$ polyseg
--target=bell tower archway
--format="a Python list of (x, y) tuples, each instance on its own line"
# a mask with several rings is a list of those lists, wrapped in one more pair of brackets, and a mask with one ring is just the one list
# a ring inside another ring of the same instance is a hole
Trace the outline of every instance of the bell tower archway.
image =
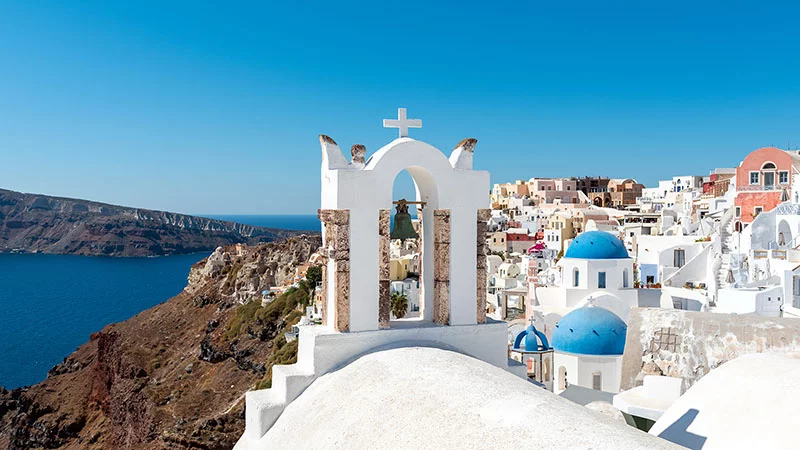
[(338, 331), (366, 331), (389, 327), (390, 312), (389, 240), (393, 185), (398, 174), (406, 169), (416, 184), (417, 201), (426, 203), (422, 213), (422, 252), (421, 273), (423, 289), (420, 300), (424, 320), (443, 325), (467, 325), (485, 322), (485, 289), (486, 285), (484, 235), (490, 212), (488, 208), (489, 172), (472, 170), (472, 160), (477, 140), (469, 138), (458, 143), (449, 157), (429, 144), (409, 138), (402, 124), (406, 114), (400, 113), (400, 137), (380, 149), (367, 159), (365, 146), (355, 144), (351, 149), (351, 161), (347, 161), (335, 141), (327, 136), (320, 136), (322, 151), (322, 192), (320, 218), (323, 223), (323, 238), (328, 257), (325, 273), (325, 323)]

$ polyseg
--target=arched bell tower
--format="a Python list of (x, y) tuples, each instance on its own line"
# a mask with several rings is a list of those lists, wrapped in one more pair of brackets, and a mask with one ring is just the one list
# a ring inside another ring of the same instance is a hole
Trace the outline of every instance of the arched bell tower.
[(363, 145), (352, 145), (349, 163), (336, 142), (328, 136), (320, 135), (322, 151), (320, 220), (323, 224), (323, 239), (328, 258), (324, 273), (323, 287), (325, 294), (324, 323), (337, 331), (364, 331), (388, 328), (390, 315), (389, 236), (393, 181), (404, 169), (412, 175), (417, 188), (417, 201), (426, 203), (423, 212), (421, 295), (423, 321), (446, 325), (471, 325), (485, 322), (485, 296), (486, 282), (484, 237), (490, 213), (488, 208), (489, 172), (471, 170), (477, 139), (467, 138), (458, 143), (449, 157), (431, 145), (408, 137), (408, 128), (421, 127), (421, 121), (405, 118), (405, 109), (400, 109), (398, 120), (384, 120), (384, 126), (399, 128), (401, 135), (365, 160), (366, 150)]
[[(327, 136), (320, 136), (322, 151), (320, 218), (323, 224), (323, 240), (327, 262), (323, 267), (324, 325), (300, 326), (297, 363), (272, 366), (272, 388), (248, 392), (246, 396), (246, 427), (236, 449), (261, 448), (261, 440), (286, 406), (317, 378), (365, 354), (392, 346), (436, 347), (459, 352), (525, 377), (525, 366), (507, 359), (507, 323), (486, 319), (485, 231), (491, 213), (488, 208), (489, 172), (471, 170), (476, 139), (465, 139), (456, 145), (449, 158), (435, 147), (407, 136), (408, 127), (421, 127), (421, 121), (405, 119), (405, 110), (401, 109), (397, 120), (384, 121), (384, 125), (399, 128), (401, 135), (365, 160), (366, 150), (362, 145), (351, 146), (351, 160), (347, 161), (335, 141)], [(417, 201), (426, 203), (422, 213), (422, 277), (424, 304), (422, 320), (394, 327), (390, 321), (390, 211), (395, 177), (404, 169), (410, 173), (417, 187)]]

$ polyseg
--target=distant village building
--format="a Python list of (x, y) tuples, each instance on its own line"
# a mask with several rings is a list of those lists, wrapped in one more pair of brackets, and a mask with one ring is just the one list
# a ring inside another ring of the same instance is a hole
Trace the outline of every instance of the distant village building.
[(564, 252), (568, 242), (575, 236), (571, 211), (557, 211), (549, 219), (544, 232), (545, 244), (548, 248), (555, 250), (558, 254)]
[(608, 189), (604, 192), (595, 192), (587, 194), (592, 204), (601, 207), (607, 207), (622, 208), (628, 205), (635, 205), (637, 198), (641, 197), (644, 186), (633, 179), (611, 179), (608, 183)]
[(576, 184), (576, 189), (579, 190), (588, 196), (590, 193), (607, 192), (610, 178), (606, 177), (590, 177), (573, 177), (572, 180), (574, 180)]
[(709, 195), (713, 197), (723, 197), (728, 190), (731, 182), (736, 175), (736, 168), (719, 168), (711, 171), (708, 177), (703, 177), (703, 186), (702, 191), (704, 195)]

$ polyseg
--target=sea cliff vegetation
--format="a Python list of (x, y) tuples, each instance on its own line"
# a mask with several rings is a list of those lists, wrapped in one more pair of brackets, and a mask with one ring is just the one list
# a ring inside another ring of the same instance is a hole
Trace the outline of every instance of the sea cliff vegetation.
[(302, 282), (262, 307), (261, 291), (273, 286), (292, 283), (297, 265), (305, 262), (321, 243), (318, 236), (302, 236), (258, 246), (234, 245), (222, 248), (193, 266), (187, 287), (179, 295), (124, 322), (108, 325), (51, 370), (46, 380), (34, 386), (10, 391), (0, 389), (0, 448), (19, 449), (49, 448), (114, 449), (230, 449), (244, 430), (244, 393), (250, 389), (270, 386), (272, 365), (293, 363), (296, 359), (297, 341), (287, 342), (284, 335), (301, 318), (303, 305), (308, 303), (311, 283)]

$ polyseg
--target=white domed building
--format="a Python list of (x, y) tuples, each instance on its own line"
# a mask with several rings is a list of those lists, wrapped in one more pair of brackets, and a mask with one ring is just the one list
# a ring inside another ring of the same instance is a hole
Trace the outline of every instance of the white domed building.
[(538, 449), (678, 449), (673, 444), (597, 413), (556, 395), (493, 365), (455, 352), (431, 348), (412, 347), (375, 352), (361, 357), (342, 368), (320, 377), (288, 407), (261, 439), (254, 441), (240, 441), (237, 449), (406, 449), (451, 449), (456, 450), (528, 448), (532, 446)]
[(544, 331), (547, 336), (552, 337), (556, 322), (573, 310), (586, 305), (591, 301), (595, 306), (607, 309), (627, 323), (631, 308), (639, 306), (638, 290), (634, 288), (633, 261), (621, 240), (612, 234), (604, 231), (587, 231), (577, 236), (568, 248), (564, 256), (556, 265), (560, 270), (560, 277), (556, 286), (529, 286), (529, 297), (533, 299), (528, 314), (534, 316), (537, 328)]
[(618, 393), (620, 389), (622, 358), (628, 326), (616, 315), (607, 309), (590, 304), (574, 310), (562, 318), (555, 326), (552, 341), (556, 379), (553, 392), (561, 393), (571, 385), (612, 393)]

